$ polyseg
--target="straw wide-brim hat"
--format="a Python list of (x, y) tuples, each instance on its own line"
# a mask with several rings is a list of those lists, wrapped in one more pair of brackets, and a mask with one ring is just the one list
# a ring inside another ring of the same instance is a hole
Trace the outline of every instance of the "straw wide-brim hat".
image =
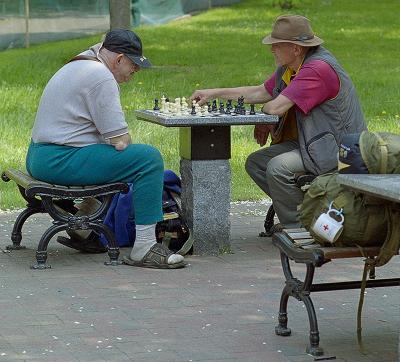
[(262, 41), (263, 44), (270, 44), (288, 42), (307, 47), (317, 46), (323, 43), (323, 40), (315, 35), (312, 30), (309, 20), (305, 17), (298, 15), (284, 15), (277, 18), (273, 26), (272, 33), (264, 38)]

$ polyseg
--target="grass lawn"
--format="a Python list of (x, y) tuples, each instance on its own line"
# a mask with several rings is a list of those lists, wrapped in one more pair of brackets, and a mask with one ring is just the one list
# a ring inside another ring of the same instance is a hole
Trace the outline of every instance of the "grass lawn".
[[(145, 52), (155, 66), (150, 70), (139, 72), (132, 83), (121, 85), (122, 101), (134, 142), (149, 143), (159, 148), (164, 156), (166, 167), (179, 172), (178, 131), (135, 120), (133, 110), (153, 107), (153, 98), (160, 98), (163, 93), (171, 98), (182, 96), (189, 97), (196, 88), (223, 87), (261, 84), (274, 69), (274, 62), (268, 47), (261, 44), (261, 39), (268, 33), (275, 18), (285, 12), (278, 7), (272, 6), (273, 0), (245, 0), (235, 6), (214, 9), (186, 19), (155, 27), (142, 27), (135, 29), (143, 40)], [(299, 0), (295, 2), (295, 7), (287, 12), (305, 15), (311, 20), (314, 32), (325, 40), (325, 46), (334, 53), (340, 62), (349, 73), (355, 83), (370, 130), (400, 133), (400, 70), (399, 61), (400, 28), (398, 24), (398, 0)], [(43, 88), (52, 75), (71, 57), (100, 40), (100, 35), (80, 39), (36, 45), (28, 49), (17, 49), (0, 52), (0, 134), (1, 140), (0, 169), (15, 167), (23, 168), (27, 148), (36, 110)], [(263, 193), (254, 185), (244, 171), (244, 163), (247, 155), (258, 148), (252, 137), (252, 127), (232, 127), (232, 200), (258, 199), (264, 197)], [(0, 209), (20, 207), (24, 204), (12, 183), (0, 182)]]

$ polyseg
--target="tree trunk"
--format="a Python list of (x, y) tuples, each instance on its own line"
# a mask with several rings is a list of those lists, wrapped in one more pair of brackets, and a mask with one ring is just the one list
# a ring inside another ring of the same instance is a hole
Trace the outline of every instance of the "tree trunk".
[(131, 0), (109, 0), (110, 18), (110, 30), (119, 28), (122, 29), (131, 29)]

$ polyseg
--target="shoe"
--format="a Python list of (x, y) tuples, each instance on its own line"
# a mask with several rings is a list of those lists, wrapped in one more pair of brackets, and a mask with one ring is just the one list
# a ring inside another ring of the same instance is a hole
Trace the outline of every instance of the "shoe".
[(172, 264), (168, 264), (168, 259), (170, 255), (175, 254), (172, 252), (162, 244), (156, 243), (150, 249), (143, 258), (142, 260), (138, 261), (131, 260), (130, 257), (125, 257), (122, 259), (123, 263), (128, 265), (140, 267), (160, 269), (175, 269), (182, 268), (186, 266), (185, 260), (179, 263)]
[(260, 232), (259, 235), (261, 237), (272, 237), (274, 233), (281, 232), (282, 232), (284, 228), (282, 224), (280, 223), (278, 223), (271, 226), (267, 232), (267, 230), (264, 232)]
[(275, 233), (282, 232), (284, 230), (284, 226), (280, 223), (277, 223), (275, 224), (271, 227), (269, 231), (270, 231), (271, 235)]
[(86, 253), (103, 253), (107, 251), (107, 248), (96, 238), (91, 238), (80, 240), (72, 238), (62, 237), (64, 236), (58, 236), (57, 238), (57, 242), (63, 245), (76, 250)]

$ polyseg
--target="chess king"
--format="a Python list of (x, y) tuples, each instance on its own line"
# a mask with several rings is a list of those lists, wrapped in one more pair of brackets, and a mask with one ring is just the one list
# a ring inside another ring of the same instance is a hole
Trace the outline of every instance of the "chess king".
[[(280, 223), (274, 226), (272, 231), (280, 231), (282, 227), (291, 228), (301, 226), (299, 221), (297, 207), (303, 200), (303, 193), (294, 182), (295, 175), (301, 173), (322, 174), (337, 168), (337, 154), (342, 137), (346, 134), (360, 132), (367, 128), (355, 88), (349, 76), (331, 52), (321, 45), (324, 41), (315, 35), (307, 18), (297, 15), (282, 15), (275, 20), (271, 33), (262, 39), (262, 44), (269, 46), (275, 61), (276, 69), (273, 74), (259, 85), (253, 85), (230, 88), (203, 89), (194, 91), (191, 98), (202, 104), (214, 98), (233, 99), (243, 96), (245, 103), (262, 104), (262, 112), (269, 114), (278, 115), (280, 120), (278, 126), (256, 125), (254, 131), (254, 138), (262, 148), (248, 156), (245, 166), (247, 172), (256, 184), (271, 198)], [(271, 136), (270, 146), (264, 147)]]

